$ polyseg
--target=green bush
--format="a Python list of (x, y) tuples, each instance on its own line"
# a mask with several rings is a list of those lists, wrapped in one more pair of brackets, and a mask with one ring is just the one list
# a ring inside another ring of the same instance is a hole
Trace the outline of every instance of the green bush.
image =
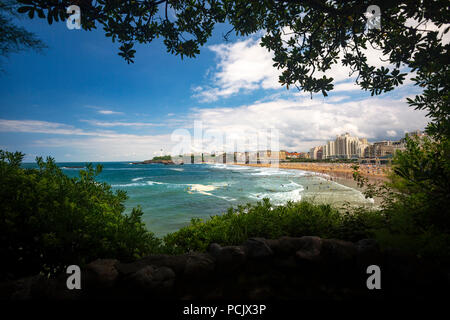
[(173, 233), (166, 235), (164, 241), (166, 246), (165, 250), (174, 253), (179, 253), (189, 251), (205, 251), (212, 242), (218, 243), (222, 245), (236, 245), (241, 244), (250, 237), (261, 237), (275, 239), (284, 236), (298, 237), (308, 235), (319, 236), (325, 238), (336, 238), (354, 241), (373, 236), (373, 230), (384, 224), (384, 216), (374, 211), (360, 209), (360, 213), (348, 212), (343, 214), (329, 205), (311, 203), (304, 201), (294, 203), (290, 202), (282, 206), (273, 206), (267, 198), (255, 205), (238, 206), (236, 209), (230, 208), (226, 214), (213, 216), (209, 220), (192, 219), (191, 224)]
[(152, 160), (170, 160), (172, 159), (170, 155), (166, 155), (164, 156), (157, 156), (152, 158)]
[(438, 140), (433, 140), (427, 137), (421, 139), (407, 137), (407, 143), (406, 150), (398, 152), (394, 158), (393, 172), (390, 185), (393, 189), (397, 191), (396, 203), (391, 207), (391, 211), (400, 214), (409, 216), (409, 220), (419, 229), (433, 228), (439, 232), (450, 233), (450, 141), (445, 138)]
[(95, 182), (95, 177), (101, 170), (101, 165), (94, 169), (91, 165), (87, 165), (87, 169), (80, 171), (80, 178), (68, 178), (49, 157), (46, 162), (41, 158), (37, 158), (38, 169), (21, 169), (23, 154), (0, 151), (0, 201), (1, 205), (0, 214), (0, 275), (20, 276), (41, 272), (51, 274), (68, 265), (75, 264), (82, 265), (98, 258), (116, 258), (126, 261), (140, 257), (158, 249), (160, 241), (147, 229), (141, 220), (142, 212), (140, 208), (134, 208), (130, 215), (123, 215), (125, 201), (127, 197), (124, 191), (113, 192), (108, 184)]
[(428, 137), (410, 137), (406, 136), (406, 150), (397, 152), (393, 159), (392, 171), (389, 177), (389, 181), (383, 184), (371, 184), (357, 172), (354, 173), (356, 179), (366, 187), (366, 197), (379, 197), (382, 201), (381, 212), (386, 218), (386, 226), (376, 231), (376, 237), (384, 247), (393, 247), (405, 252), (413, 253), (419, 256), (440, 258), (445, 257), (450, 258), (450, 143), (448, 138), (433, 139)]

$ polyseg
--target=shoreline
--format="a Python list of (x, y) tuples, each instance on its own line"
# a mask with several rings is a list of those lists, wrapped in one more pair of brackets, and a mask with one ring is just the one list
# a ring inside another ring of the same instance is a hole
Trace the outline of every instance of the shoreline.
[[(310, 172), (315, 176), (321, 177), (325, 179), (356, 190), (362, 192), (366, 189), (365, 188), (361, 188), (353, 178), (353, 170), (347, 168), (349, 166), (340, 166), (344, 164), (319, 164), (321, 165), (306, 163), (279, 163), (279, 166), (273, 168), (305, 171)], [(369, 183), (376, 183), (388, 181), (386, 174), (365, 174), (360, 170), (363, 176), (367, 178)], [(232, 165), (252, 167), (260, 167), (271, 168), (271, 164), (247, 164), (233, 163)], [(380, 203), (380, 199), (375, 197), (374, 202), (375, 206)]]
[[(337, 180), (348, 181), (354, 181), (353, 176), (353, 169), (347, 164), (332, 164), (328, 163), (324, 164), (310, 163), (282, 163), (284, 162), (278, 164), (278, 166), (273, 166), (270, 164), (257, 164), (229, 163), (232, 165), (252, 167), (262, 167), (283, 169), (298, 170), (313, 172), (317, 174), (326, 175), (334, 178), (333, 181)], [(376, 168), (370, 167), (368, 171), (367, 166), (361, 167), (360, 165), (360, 173), (371, 182), (380, 182), (387, 181), (388, 179), (384, 168)]]

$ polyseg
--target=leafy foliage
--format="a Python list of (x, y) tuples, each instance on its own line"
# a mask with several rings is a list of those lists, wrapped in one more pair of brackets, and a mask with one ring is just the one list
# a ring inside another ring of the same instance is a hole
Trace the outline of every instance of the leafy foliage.
[(172, 159), (170, 155), (166, 155), (164, 156), (157, 156), (152, 158), (152, 160), (170, 160)]
[(10, 274), (16, 276), (40, 272), (51, 274), (68, 265), (75, 264), (82, 265), (98, 258), (116, 258), (125, 260), (131, 260), (150, 253), (157, 249), (160, 242), (146, 228), (141, 219), (143, 213), (140, 208), (134, 208), (129, 215), (123, 215), (126, 193), (122, 191), (113, 192), (108, 184), (95, 182), (95, 176), (101, 172), (101, 165), (94, 169), (89, 163), (86, 170), (81, 170), (79, 178), (70, 178), (61, 171), (52, 158), (43, 159), (37, 158), (38, 169), (25, 169), (20, 167), (24, 154), (0, 151), (0, 179), (2, 187), (0, 191), (0, 254), (2, 261), (0, 268), (0, 275)]
[(397, 197), (399, 205), (394, 205), (392, 210), (404, 210), (413, 214), (414, 221), (418, 226), (423, 228), (432, 227), (443, 232), (450, 233), (450, 142), (447, 138), (440, 141), (433, 141), (432, 139), (425, 137), (421, 139), (412, 137), (414, 138), (407, 138), (407, 149), (396, 154), (394, 160), (393, 173), (391, 176), (391, 187), (399, 192)]
[(167, 251), (175, 253), (190, 251), (204, 251), (213, 242), (223, 245), (236, 245), (241, 244), (250, 237), (264, 237), (270, 239), (274, 239), (284, 236), (297, 236), (313, 235), (328, 238), (336, 238), (354, 241), (372, 236), (375, 228), (383, 225), (383, 216), (368, 210), (362, 210), (357, 214), (348, 212), (342, 213), (329, 205), (317, 204), (303, 201), (295, 203), (291, 202), (281, 206), (273, 206), (267, 198), (255, 205), (238, 206), (236, 209), (230, 208), (226, 214), (213, 216), (208, 220), (192, 219), (191, 224), (173, 233), (167, 235), (164, 239)]
[(382, 212), (387, 218), (387, 228), (378, 232), (381, 241), (423, 255), (438, 255), (450, 257), (450, 199), (449, 195), (450, 185), (450, 144), (448, 139), (436, 140), (426, 137), (406, 137), (406, 151), (399, 151), (394, 155), (392, 172), (388, 183), (380, 184), (371, 184), (356, 171), (354, 174), (360, 185), (366, 187), (365, 195), (372, 198), (377, 197), (382, 199)]
[(10, 54), (25, 49), (31, 49), (40, 50), (46, 47), (44, 43), (40, 40), (32, 33), (26, 30), (22, 27), (17, 26), (12, 22), (11, 16), (17, 17), (17, 4), (13, 1), (0, 1), (0, 56), (6, 57)]
[[(433, 121), (428, 128), (431, 134), (449, 135), (449, 129), (448, 80), (449, 76), (448, 57), (449, 44), (443, 44), (442, 37), (437, 31), (424, 29), (423, 25), (432, 24), (439, 28), (445, 26), (450, 19), (447, 0), (429, 1), (404, 0), (390, 1), (328, 1), (324, 0), (286, 1), (207, 0), (203, 1), (185, 0), (137, 0), (117, 1), (66, 0), (58, 1), (36, 0), (17, 0), (24, 5), (18, 11), (32, 19), (36, 13), (39, 18), (47, 18), (49, 23), (67, 18), (66, 8), (74, 3), (80, 6), (82, 29), (91, 30), (101, 24), (106, 36), (121, 44), (119, 54), (129, 63), (133, 62), (136, 51), (132, 48), (135, 43), (149, 43), (158, 38), (162, 37), (168, 52), (185, 57), (195, 57), (211, 35), (215, 24), (229, 22), (233, 28), (224, 36), (226, 40), (233, 30), (237, 35), (245, 36), (264, 30), (261, 45), (274, 53), (274, 67), (282, 70), (279, 82), (288, 88), (292, 86), (310, 93), (321, 92), (325, 97), (333, 88), (334, 79), (327, 74), (333, 65), (340, 63), (351, 68), (359, 86), (375, 95), (390, 91), (404, 82), (407, 69), (417, 74), (412, 80), (426, 91), (407, 101), (414, 107), (426, 110)], [(381, 29), (366, 30), (366, 11), (369, 5), (378, 5), (382, 10)], [(391, 67), (370, 65), (366, 52), (366, 48), (373, 48), (388, 57)], [(448, 26), (443, 32), (448, 33)]]

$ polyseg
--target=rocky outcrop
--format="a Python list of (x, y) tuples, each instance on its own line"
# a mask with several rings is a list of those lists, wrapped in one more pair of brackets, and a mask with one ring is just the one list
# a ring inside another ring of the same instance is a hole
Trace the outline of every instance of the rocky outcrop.
[(171, 165), (176, 164), (171, 160), (145, 160), (141, 162), (134, 162), (131, 164), (158, 164)]
[[(152, 255), (137, 261), (125, 263), (112, 259), (99, 259), (82, 268), (81, 290), (68, 290), (66, 286), (67, 275), (63, 274), (53, 279), (38, 276), (7, 282), (0, 284), (0, 298), (16, 300), (29, 299), (171, 299), (233, 300), (240, 299), (248, 300), (275, 299), (362, 299), (429, 298), (440, 293), (440, 289), (446, 289), (450, 283), (448, 268), (416, 258), (392, 252), (381, 252), (376, 242), (367, 238), (356, 243), (310, 236), (297, 238), (291, 237), (276, 239), (251, 238), (240, 246), (221, 246), (217, 244), (211, 244), (207, 252), (178, 255)], [(366, 283), (368, 276), (367, 267), (371, 265), (378, 265), (381, 270), (381, 290), (368, 290)]]

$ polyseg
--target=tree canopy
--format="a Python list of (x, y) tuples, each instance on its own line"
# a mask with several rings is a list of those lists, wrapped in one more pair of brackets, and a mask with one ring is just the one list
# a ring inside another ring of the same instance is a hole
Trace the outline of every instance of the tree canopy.
[(19, 16), (17, 12), (18, 4), (14, 1), (9, 0), (7, 1), (0, 1), (0, 56), (7, 57), (11, 53), (26, 49), (33, 49), (40, 50), (44, 48), (45, 44), (32, 33), (14, 24), (11, 18), (12, 16), (16, 17)]
[[(404, 83), (406, 72), (415, 72), (414, 83), (424, 89), (423, 93), (407, 101), (416, 108), (426, 110), (433, 123), (428, 127), (430, 134), (448, 136), (450, 129), (450, 112), (448, 104), (449, 80), (448, 54), (449, 44), (444, 44), (441, 37), (449, 31), (450, 12), (447, 0), (364, 1), (360, 0), (344, 1), (308, 0), (304, 1), (190, 0), (143, 1), (133, 0), (92, 1), (88, 0), (19, 0), (23, 5), (18, 11), (32, 17), (46, 18), (49, 24), (67, 18), (66, 7), (75, 4), (80, 6), (82, 29), (91, 30), (101, 26), (107, 36), (120, 43), (119, 53), (129, 64), (134, 61), (136, 52), (133, 48), (136, 43), (149, 43), (158, 38), (162, 38), (168, 52), (185, 57), (195, 57), (211, 35), (215, 24), (228, 22), (232, 28), (225, 38), (234, 31), (236, 35), (245, 36), (263, 30), (261, 45), (274, 53), (274, 67), (281, 69), (280, 84), (287, 87), (294, 86), (307, 92), (315, 93), (320, 92), (326, 96), (333, 88), (333, 78), (326, 74), (335, 63), (350, 67), (356, 78), (357, 85), (375, 95), (390, 91)], [(369, 5), (378, 5), (381, 9), (381, 30), (376, 29), (366, 30), (366, 11)], [(389, 59), (390, 67), (370, 65), (365, 51), (370, 45)], [(435, 29), (427, 28), (431, 23)]]

